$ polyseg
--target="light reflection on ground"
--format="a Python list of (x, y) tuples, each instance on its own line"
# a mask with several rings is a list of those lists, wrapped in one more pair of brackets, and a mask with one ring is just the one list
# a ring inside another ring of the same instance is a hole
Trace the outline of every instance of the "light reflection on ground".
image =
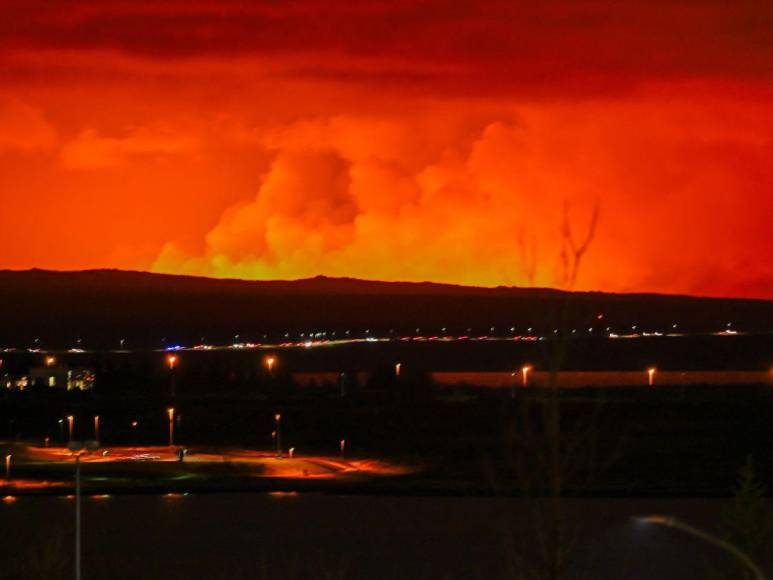
[[(104, 491), (112, 491), (115, 485), (124, 486), (138, 480), (175, 481), (196, 479), (203, 481), (231, 476), (254, 481), (262, 479), (303, 480), (347, 480), (399, 475), (410, 472), (408, 468), (373, 459), (294, 455), (279, 457), (272, 453), (243, 449), (188, 449), (183, 462), (179, 462), (178, 447), (160, 446), (140, 446), (136, 447), (108, 447), (82, 454), (84, 485), (105, 486)], [(16, 445), (14, 451), (14, 469), (19, 474), (0, 481), (0, 489), (9, 492), (29, 493), (72, 489), (73, 476), (70, 470), (75, 461), (75, 454), (66, 448)], [(172, 493), (165, 497), (174, 498), (181, 494)]]
[[(253, 465), (262, 467), (261, 477), (336, 477), (347, 474), (397, 475), (408, 472), (405, 468), (372, 459), (343, 459), (320, 456), (312, 456), (276, 457), (273, 453), (236, 449), (221, 450), (217, 452), (205, 451), (200, 452), (190, 448), (183, 463), (224, 463), (234, 465)], [(81, 462), (86, 463), (147, 462), (179, 462), (177, 447), (159, 446), (145, 446), (141, 447), (106, 447), (94, 452), (81, 455)], [(27, 446), (26, 454), (16, 461), (31, 463), (40, 462), (72, 462), (75, 454), (66, 448), (58, 447), (41, 447)]]

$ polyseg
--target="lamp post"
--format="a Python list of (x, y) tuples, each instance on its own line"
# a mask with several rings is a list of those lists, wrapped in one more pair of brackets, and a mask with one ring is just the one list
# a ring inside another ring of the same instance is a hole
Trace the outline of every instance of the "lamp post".
[(82, 576), (81, 561), (81, 506), (81, 470), (80, 453), (76, 453), (75, 457), (76, 467), (75, 471), (76, 505), (76, 527), (75, 550), (75, 580), (81, 580)]
[(689, 525), (671, 516), (653, 515), (635, 518), (639, 523), (659, 525), (676, 529), (717, 547), (738, 558), (748, 569), (755, 580), (765, 580), (765, 575), (749, 556), (733, 544), (712, 535), (702, 530)]
[(71, 449), (74, 453), (75, 457), (75, 521), (76, 526), (75, 535), (75, 580), (81, 580), (82, 576), (81, 554), (82, 552), (81, 541), (82, 537), (81, 510), (81, 455), (94, 448), (90, 446), (83, 448), (79, 444), (71, 445)]
[(53, 356), (46, 356), (45, 359), (45, 366), (50, 367), (54, 365), (57, 359)]
[(277, 457), (281, 457), (281, 414), (277, 412), (274, 416), (275, 423), (276, 443), (276, 449)]
[(168, 419), (168, 437), (169, 441), (168, 444), (171, 448), (174, 444), (174, 416), (175, 410), (172, 406), (167, 409)]
[(395, 377), (399, 379), (401, 373), (401, 369), (402, 363), (399, 362), (395, 364)]
[(132, 443), (137, 446), (137, 431), (139, 423), (136, 419), (131, 422)]
[(100, 439), (100, 434), (99, 430), (100, 424), (100, 416), (95, 414), (94, 419), (94, 439), (97, 441), (101, 440)]
[(653, 386), (654, 382), (654, 376), (656, 372), (656, 368), (652, 367), (647, 370), (648, 380), (648, 386)]
[(68, 423), (68, 442), (72, 442), (73, 438), (74, 424), (74, 416), (69, 414), (66, 418)]
[(345, 439), (341, 439), (339, 444), (340, 450), (340, 455), (342, 460), (345, 459), (346, 440)]
[(178, 356), (174, 354), (169, 354), (166, 358), (166, 362), (168, 367), (170, 371), (170, 397), (173, 399), (175, 396), (175, 369), (178, 363)]
[(5, 458), (5, 463), (6, 479), (10, 481), (10, 476), (11, 462), (12, 454), (7, 454)]
[(528, 385), (528, 375), (532, 368), (531, 366), (523, 366), (521, 370), (522, 374), (522, 381), (523, 387), (527, 387)]
[(64, 419), (60, 418), (58, 421), (59, 431), (60, 441), (64, 442)]
[(273, 378), (273, 369), (277, 362), (276, 356), (270, 355), (264, 359), (265, 368), (266, 367), (269, 378)]

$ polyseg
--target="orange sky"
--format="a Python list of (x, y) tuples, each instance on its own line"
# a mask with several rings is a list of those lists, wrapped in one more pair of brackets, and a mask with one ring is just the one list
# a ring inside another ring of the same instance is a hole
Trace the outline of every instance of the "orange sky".
[(597, 233), (578, 279), (578, 288), (611, 291), (648, 291), (773, 298), (773, 6), (769, 2), (659, 1), (638, 4), (606, 1), (446, 2), (299, 0), (261, 2), (198, 0), (165, 2), (0, 0), (0, 267), (69, 269), (113, 267), (260, 279), (332, 275), (394, 280), (427, 280), (487, 285), (561, 285), (561, 225), (565, 206), (579, 238), (596, 203), (601, 210)]

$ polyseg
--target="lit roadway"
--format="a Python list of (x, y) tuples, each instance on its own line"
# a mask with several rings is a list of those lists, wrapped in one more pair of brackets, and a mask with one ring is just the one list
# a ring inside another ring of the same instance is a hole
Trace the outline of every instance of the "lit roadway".
[[(159, 349), (107, 349), (108, 352), (127, 353), (151, 350), (157, 352), (232, 350), (244, 350), (331, 347), (363, 343), (459, 342), (466, 341), (515, 341), (532, 342), (556, 339), (560, 337), (558, 328), (543, 336), (535, 333), (500, 335), (489, 334), (475, 335), (451, 335), (443, 334), (431, 335), (423, 334), (381, 337), (373, 336), (366, 332), (362, 338), (351, 337), (335, 338), (335, 333), (322, 332), (302, 334), (300, 340), (292, 340), (288, 337), (286, 341), (267, 343), (240, 342), (226, 345), (218, 345), (203, 343), (187, 346), (176, 344), (168, 345)], [(699, 333), (677, 332), (674, 328), (666, 332), (656, 331), (649, 332), (640, 330), (635, 325), (629, 330), (618, 332), (613, 331), (611, 327), (601, 328), (576, 328), (568, 330), (564, 338), (576, 339), (584, 338), (631, 339), (661, 337), (719, 336), (730, 336), (745, 335), (749, 333), (734, 330), (729, 323), (727, 328), (717, 332)], [(80, 348), (72, 348), (64, 350), (31, 347), (26, 349), (4, 348), (2, 352), (13, 352), (19, 350), (35, 353), (86, 353), (99, 351)]]

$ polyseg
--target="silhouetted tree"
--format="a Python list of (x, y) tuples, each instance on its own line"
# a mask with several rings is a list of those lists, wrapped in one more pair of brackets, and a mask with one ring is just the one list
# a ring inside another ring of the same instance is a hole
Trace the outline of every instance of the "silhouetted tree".
[(595, 236), (600, 207), (595, 203), (586, 233), (580, 240), (576, 239), (571, 224), (568, 204), (563, 207), (562, 243), (559, 264), (563, 289), (567, 292), (558, 312), (559, 336), (548, 343), (547, 359), (549, 363), (550, 378), (548, 386), (532, 392), (524, 392), (518, 399), (517, 410), (509, 423), (506, 441), (510, 444), (507, 456), (517, 488), (529, 500), (530, 524), (524, 532), (512, 539), (513, 577), (526, 579), (559, 580), (566, 577), (567, 558), (577, 534), (566, 515), (564, 495), (568, 480), (575, 485), (582, 480), (588, 481), (597, 468), (596, 447), (596, 417), (600, 407), (596, 406), (586, 421), (575, 423), (567, 434), (561, 407), (561, 391), (558, 384), (558, 372), (562, 369), (569, 343), (568, 322), (573, 290), (576, 283), (582, 262)]
[[(768, 575), (773, 574), (773, 520), (766, 498), (766, 486), (759, 480), (751, 456), (739, 470), (733, 498), (720, 515), (720, 531), (722, 538), (735, 546), (748, 556)], [(729, 558), (722, 570), (714, 572), (713, 576), (718, 579), (742, 579), (751, 578), (748, 569), (735, 558)]]

